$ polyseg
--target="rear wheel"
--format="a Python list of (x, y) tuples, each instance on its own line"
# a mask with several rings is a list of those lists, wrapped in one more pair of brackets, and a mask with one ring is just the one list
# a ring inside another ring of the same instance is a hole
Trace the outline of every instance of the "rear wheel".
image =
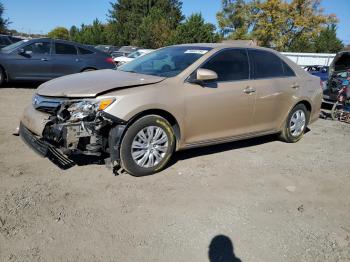
[(300, 140), (303, 136), (307, 126), (307, 124), (309, 120), (309, 113), (304, 104), (297, 104), (292, 110), (288, 116), (283, 130), (280, 136), (283, 141), (290, 143), (294, 143)]
[(92, 68), (88, 68), (81, 71), (84, 72), (94, 71), (97, 69)]
[(134, 176), (143, 176), (150, 175), (162, 170), (166, 165), (170, 159), (175, 147), (175, 138), (173, 130), (171, 126), (167, 120), (157, 115), (150, 115), (141, 118), (132, 124), (127, 130), (122, 140), (120, 151), (121, 166), (130, 174)]
[(0, 66), (0, 86), (2, 86), (5, 80), (5, 75), (4, 71)]

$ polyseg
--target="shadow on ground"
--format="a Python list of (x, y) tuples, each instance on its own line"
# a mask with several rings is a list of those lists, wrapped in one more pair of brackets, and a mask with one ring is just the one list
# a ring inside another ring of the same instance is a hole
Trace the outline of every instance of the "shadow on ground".
[(238, 258), (237, 258), (234, 252), (234, 249), (233, 244), (229, 237), (228, 237), (224, 235), (216, 235), (212, 240), (209, 246), (208, 254), (209, 260), (211, 262), (240, 262), (242, 261)]
[(227, 151), (235, 150), (235, 149), (251, 147), (275, 141), (278, 139), (276, 135), (270, 135), (266, 136), (237, 141), (220, 144), (216, 145), (208, 146), (197, 148), (190, 149), (178, 152), (176, 152), (170, 161), (168, 166), (172, 166), (178, 161), (199, 157), (204, 155), (208, 155), (215, 154)]
[[(169, 167), (175, 164), (179, 161), (193, 158), (198, 157), (205, 155), (209, 155), (218, 153), (237, 149), (242, 148), (250, 147), (275, 141), (277, 140), (276, 135), (269, 135), (250, 139), (227, 143), (190, 149), (178, 152), (175, 153), (171, 159), (167, 167)], [(48, 156), (49, 160), (62, 169), (66, 170), (76, 165), (79, 166), (84, 166), (92, 164), (103, 165), (105, 164), (105, 160), (108, 156), (107, 155), (101, 156), (75, 155), (71, 155), (66, 159), (70, 162), (62, 166), (61, 161), (56, 161), (57, 154), (51, 154), (54, 155), (50, 158)]]

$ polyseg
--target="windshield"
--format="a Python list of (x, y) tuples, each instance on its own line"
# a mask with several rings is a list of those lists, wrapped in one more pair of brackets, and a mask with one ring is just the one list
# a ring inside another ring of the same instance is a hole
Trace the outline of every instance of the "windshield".
[(129, 72), (151, 75), (161, 76), (166, 77), (172, 77), (177, 75), (201, 57), (211, 49), (207, 47), (183, 46), (174, 46), (161, 49), (140, 57), (118, 68), (118, 70)]
[(1, 49), (1, 52), (5, 53), (9, 53), (16, 49), (16, 48), (20, 46), (24, 43), (28, 41), (29, 40), (23, 40), (18, 42), (17, 42), (7, 46)]
[(135, 52), (134, 52), (128, 55), (127, 57), (130, 58), (136, 58), (140, 56), (141, 54), (141, 52), (137, 51)]

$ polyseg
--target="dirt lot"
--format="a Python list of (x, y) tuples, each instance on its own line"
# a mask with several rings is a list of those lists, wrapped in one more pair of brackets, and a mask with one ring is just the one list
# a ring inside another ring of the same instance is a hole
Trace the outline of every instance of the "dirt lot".
[[(102, 165), (77, 166), (65, 171), (59, 169), (46, 159), (39, 157), (18, 138), (11, 134), (26, 103), (30, 102), (34, 90), (29, 88), (2, 88), (0, 95), (0, 261), (240, 261), (323, 261), (350, 261), (350, 125), (324, 120), (320, 120), (312, 125), (302, 141), (295, 144), (286, 144), (269, 137), (176, 153), (174, 162), (165, 171), (149, 177), (135, 178), (128, 175), (114, 176)], [(215, 260), (214, 256), (231, 256), (231, 260)], [(235, 250), (230, 250), (231, 240)], [(223, 234), (228, 238), (216, 237)]]

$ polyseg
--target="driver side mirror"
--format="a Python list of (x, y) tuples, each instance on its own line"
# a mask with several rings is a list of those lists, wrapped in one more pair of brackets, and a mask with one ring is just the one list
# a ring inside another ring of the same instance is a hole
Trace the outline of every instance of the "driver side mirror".
[(217, 73), (211, 70), (200, 68), (197, 71), (196, 75), (197, 75), (196, 79), (202, 81), (217, 80), (218, 78), (218, 77)]
[(217, 73), (211, 70), (207, 69), (200, 68), (198, 69), (197, 69), (194, 79), (190, 80), (189, 82), (191, 83), (198, 84), (202, 86), (204, 86), (204, 82), (208, 81), (217, 80), (218, 78), (218, 77)]

